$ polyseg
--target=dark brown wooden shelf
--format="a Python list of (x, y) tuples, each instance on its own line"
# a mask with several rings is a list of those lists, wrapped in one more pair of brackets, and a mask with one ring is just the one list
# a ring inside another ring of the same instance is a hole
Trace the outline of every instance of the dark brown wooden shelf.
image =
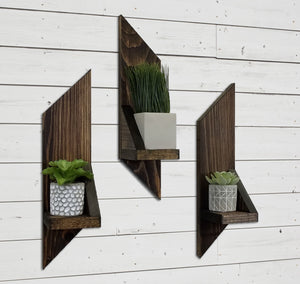
[(258, 214), (254, 212), (254, 213), (240, 211), (228, 212), (216, 212), (207, 210), (203, 210), (201, 213), (201, 217), (206, 220), (212, 222), (219, 224), (229, 224), (242, 223), (257, 222), (258, 220)]
[(132, 160), (164, 160), (179, 159), (179, 150), (177, 149), (165, 149), (147, 150), (149, 149), (141, 150), (137, 150), (123, 149), (121, 155), (123, 159)]
[(152, 63), (161, 64), (160, 60), (156, 55), (126, 20), (123, 16), (119, 16), (119, 158), (139, 179), (148, 189), (160, 199), (161, 197), (161, 160), (179, 159), (179, 149), (146, 150), (144, 143), (137, 126), (133, 114), (133, 105), (128, 91), (129, 89), (126, 77), (125, 70), (129, 66), (134, 66), (146, 62), (152, 64)]
[[(62, 159), (71, 161), (75, 159), (83, 159), (90, 164), (85, 168), (92, 171), (91, 164), (91, 71), (89, 71), (62, 96), (43, 114), (43, 169), (47, 167), (50, 161)], [(43, 176), (43, 251), (43, 269), (47, 266), (59, 253), (77, 234), (83, 228), (100, 227), (101, 223), (101, 218), (95, 184), (93, 180), (86, 182), (85, 191), (85, 202), (83, 215), (75, 217), (62, 217), (50, 215), (49, 201), (50, 183), (49, 176)]]
[(49, 229), (50, 230), (59, 230), (74, 229), (91, 228), (96, 227), (100, 227), (100, 219), (99, 217), (95, 217), (89, 216), (84, 214), (80, 216), (69, 217), (57, 216), (53, 216), (48, 213), (44, 213), (44, 223)]
[(197, 121), (197, 254), (200, 258), (224, 230), (228, 224), (254, 222), (258, 222), (258, 213), (249, 196), (241, 180), (237, 185), (238, 190), (237, 203), (237, 212), (213, 212), (208, 210), (208, 183), (204, 177), (215, 171), (227, 171), (231, 169), (235, 172), (235, 85), (231, 84)]

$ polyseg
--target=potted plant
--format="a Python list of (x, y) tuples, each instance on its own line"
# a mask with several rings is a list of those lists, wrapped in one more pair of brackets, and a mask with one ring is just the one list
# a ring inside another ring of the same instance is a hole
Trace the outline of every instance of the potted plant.
[(57, 216), (77, 216), (83, 214), (84, 200), (84, 194), (85, 186), (84, 179), (93, 179), (93, 174), (89, 171), (83, 169), (88, 163), (80, 159), (76, 159), (71, 162), (66, 160), (50, 161), (49, 163), (49, 167), (43, 170), (43, 175), (48, 175), (52, 181), (57, 181), (50, 183), (50, 214)]
[(237, 184), (239, 181), (239, 177), (235, 173), (231, 172), (224, 172), (226, 171), (219, 172), (217, 171), (212, 174), (210, 179), (207, 175), (205, 178), (209, 183), (209, 210), (214, 211), (221, 212), (225, 212), (236, 211), (237, 195)]
[(134, 116), (140, 133), (144, 141), (145, 147), (147, 149), (176, 149), (176, 114), (170, 113), (170, 103), (168, 85), (168, 69), (166, 68), (161, 69), (158, 64), (152, 64), (144, 63), (135, 66), (131, 66), (126, 69), (126, 72), (129, 83), (129, 87), (131, 98), (134, 108), (135, 113)]

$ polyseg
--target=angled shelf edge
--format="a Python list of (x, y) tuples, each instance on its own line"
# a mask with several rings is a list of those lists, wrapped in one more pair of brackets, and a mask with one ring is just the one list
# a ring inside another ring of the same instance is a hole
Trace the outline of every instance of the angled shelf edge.
[(160, 199), (161, 197), (161, 160), (179, 159), (179, 149), (165, 149), (149, 150), (145, 149), (144, 143), (137, 126), (133, 114), (133, 108), (128, 90), (129, 90), (126, 79), (125, 70), (128, 66), (132, 66), (146, 62), (160, 64), (160, 60), (147, 44), (143, 40), (123, 16), (119, 16), (119, 158), (132, 172), (152, 193)]
[[(85, 168), (92, 171), (91, 164), (91, 71), (89, 71), (78, 81), (45, 112), (43, 114), (43, 126), (42, 137), (43, 160), (42, 167), (46, 168), (50, 161), (62, 159), (70, 161), (81, 158), (90, 164)], [(86, 182), (85, 193), (85, 197), (84, 214), (80, 216), (68, 217), (51, 216), (49, 203), (50, 181), (48, 176), (43, 176), (43, 268), (45, 268), (77, 234), (81, 228), (94, 227), (100, 227), (101, 223), (101, 218), (95, 184), (94, 180)]]
[(237, 184), (238, 189), (237, 206), (237, 211), (233, 212), (214, 212), (208, 210), (208, 183), (204, 176), (216, 171), (232, 171), (236, 173), (235, 168), (235, 85), (231, 84), (197, 121), (197, 254), (200, 258), (219, 236), (228, 224), (258, 222), (258, 213), (241, 181)]

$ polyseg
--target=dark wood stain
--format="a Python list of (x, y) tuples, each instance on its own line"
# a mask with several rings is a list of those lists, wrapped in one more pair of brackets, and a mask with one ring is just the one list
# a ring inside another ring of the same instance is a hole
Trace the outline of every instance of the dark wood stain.
[(132, 66), (146, 62), (161, 64), (160, 60), (126, 20), (123, 16), (119, 16), (119, 157), (122, 161), (139, 179), (151, 192), (160, 199), (161, 197), (161, 163), (160, 159), (179, 159), (179, 150), (146, 150), (141, 136), (133, 116), (133, 105), (130, 98), (128, 82), (126, 78), (125, 71), (128, 66)]
[(227, 171), (231, 169), (235, 169), (235, 85), (231, 84), (210, 107), (197, 121), (197, 255), (201, 257), (221, 233), (228, 224), (244, 222), (255, 222), (259, 219), (257, 212), (241, 181), (238, 183), (238, 194), (237, 211), (221, 213), (211, 212), (208, 209), (208, 183), (204, 177), (215, 171)]
[[(44, 170), (48, 165), (49, 161), (64, 159), (71, 161), (75, 159), (83, 159), (91, 163), (91, 71), (89, 71), (43, 114), (42, 150), (43, 160), (42, 166)], [(74, 238), (81, 228), (94, 226), (99, 228), (101, 219), (94, 180), (86, 183), (84, 216), (74, 217), (60, 217), (50, 216), (49, 201), (49, 176), (43, 176), (43, 209), (44, 213), (43, 232), (43, 267), (44, 269), (68, 243)], [(88, 169), (92, 170), (90, 164)], [(93, 223), (89, 225), (89, 220)]]

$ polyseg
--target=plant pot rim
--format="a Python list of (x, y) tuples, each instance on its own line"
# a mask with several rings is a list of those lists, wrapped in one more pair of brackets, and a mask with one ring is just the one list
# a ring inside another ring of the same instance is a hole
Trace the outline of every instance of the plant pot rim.
[(143, 114), (153, 114), (168, 115), (176, 115), (176, 113), (166, 112), (136, 112), (138, 113), (134, 113), (134, 115)]
[[(58, 186), (69, 186), (82, 184), (85, 185), (85, 183), (83, 182), (75, 182), (71, 183), (68, 183), (61, 185)], [(58, 183), (56, 182), (50, 182), (50, 184), (54, 184), (58, 185)]]
[(228, 187), (237, 187), (237, 183), (236, 185), (227, 185), (213, 184), (209, 184), (209, 186), (215, 186)]

